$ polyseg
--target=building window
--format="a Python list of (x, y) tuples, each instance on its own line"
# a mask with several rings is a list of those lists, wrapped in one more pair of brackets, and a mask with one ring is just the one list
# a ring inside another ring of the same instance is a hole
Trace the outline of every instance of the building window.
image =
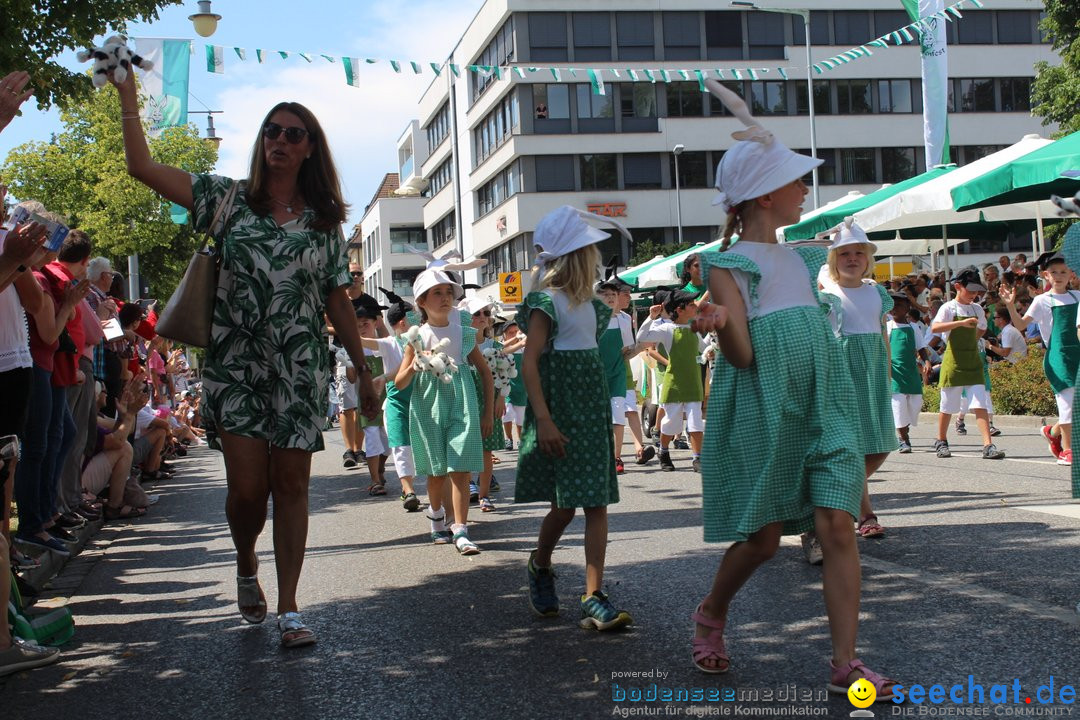
[(911, 23), (910, 17), (906, 11), (900, 10), (880, 10), (874, 12), (874, 32), (875, 36), (880, 37), (893, 32)]
[(964, 112), (995, 112), (994, 80), (988, 79), (956, 79), (957, 90), (954, 96), (955, 111)]
[(616, 39), (618, 46), (618, 60), (651, 60), (655, 58), (655, 46), (653, 14), (648, 12), (622, 12), (616, 14)]
[(785, 59), (785, 18), (783, 14), (764, 12), (748, 12), (746, 17), (747, 25), (747, 35), (749, 42), (749, 59)]
[[(832, 185), (839, 184), (837, 177), (836, 151), (831, 149), (819, 149), (818, 153), (818, 157), (823, 160), (823, 164), (818, 167), (818, 180), (821, 185)], [(812, 181), (812, 173), (809, 173), (804, 180), (809, 186)], [(809, 154), (807, 151), (803, 154)]]
[(456, 236), (456, 216), (453, 210), (433, 225), (431, 229), (432, 247), (437, 248), (445, 244), (454, 240)]
[(782, 81), (750, 81), (751, 111), (754, 115), (787, 115), (787, 108), (786, 83)]
[(453, 167), (452, 156), (438, 166), (429, 178), (429, 185), (427, 189), (426, 194), (431, 197), (435, 195), (445, 187), (451, 183)]
[(701, 92), (697, 82), (670, 82), (666, 84), (667, 100), (667, 117), (702, 117), (704, 105)]
[(665, 60), (684, 60), (700, 58), (700, 18), (698, 12), (662, 12), (665, 53)]
[(620, 85), (621, 107), (621, 114), (623, 118), (655, 118), (657, 114), (657, 101), (656, 86), (650, 83), (624, 83)]
[(576, 84), (577, 118), (614, 118), (614, 113), (612, 92), (605, 95), (593, 94), (591, 85), (587, 84)]
[[(685, 151), (678, 156), (678, 176), (680, 188), (708, 188), (707, 174), (708, 164), (706, 151)], [(675, 167), (676, 163), (674, 154), (672, 152), (669, 156), (669, 168), (670, 174), (673, 179), (672, 185), (674, 189)]]
[(581, 190), (613, 190), (618, 189), (618, 177), (616, 167), (616, 155), (612, 154), (579, 155), (579, 162), (581, 177)]
[[(710, 93), (708, 93), (710, 114), (712, 116), (730, 115), (729, 111), (718, 98)], [(722, 85), (736, 94), (745, 99), (747, 97), (744, 83), (740, 81), (722, 81)]]
[(434, 150), (449, 135), (450, 129), (449, 103), (447, 101), (439, 110), (426, 128), (429, 149)]
[(569, 93), (569, 86), (565, 84), (534, 84), (533, 88), (534, 112), (535, 119), (540, 120), (552, 119), (565, 120), (570, 118)]
[(833, 15), (835, 39), (835, 45), (860, 45), (871, 39), (870, 20), (870, 11), (834, 11)]
[(884, 183), (896, 183), (915, 176), (917, 172), (916, 148), (882, 147), (881, 151), (882, 157), (882, 177)]
[(1007, 146), (1001, 145), (972, 145), (972, 146), (962, 146), (963, 156), (962, 160), (964, 164), (974, 162), (982, 158), (1004, 149)]
[(519, 272), (525, 271), (532, 265), (535, 255), (532, 243), (532, 233), (524, 233), (485, 253), (481, 257), (487, 260), (487, 264), (481, 268), (481, 282), (485, 285), (497, 282), (500, 273)]
[(963, 22), (954, 23), (957, 27), (957, 36), (959, 44), (993, 44), (993, 12), (972, 12), (964, 15)]
[(662, 187), (660, 155), (653, 153), (647, 154), (623, 154), (623, 168), (624, 188), (629, 189), (658, 189)]
[(1031, 78), (1001, 78), (1000, 82), (1001, 88), (1001, 111), (1006, 112), (1030, 112)]
[(707, 11), (705, 15), (706, 59), (739, 60), (744, 59), (742, 17), (743, 13), (735, 12)]
[(473, 131), (474, 151), (474, 166), (478, 166), (509, 138), (518, 124), (518, 104), (516, 92), (511, 92), (483, 119)]
[(574, 173), (574, 157), (569, 155), (547, 155), (534, 157), (536, 188), (538, 192), (548, 192), (571, 191), (575, 190)]
[[(831, 87), (829, 81), (822, 80), (813, 82), (814, 92), (814, 110), (815, 116), (833, 114)], [(796, 112), (800, 115), (809, 115), (809, 109), (807, 98), (807, 83), (800, 81), (793, 81), (795, 85), (796, 101)]]
[[(502, 26), (490, 42), (472, 64), (486, 66), (502, 66), (515, 60), (513, 15)], [(474, 103), (495, 80), (495, 73), (470, 73), (470, 80), (472, 84), (472, 99)]]
[(541, 61), (567, 61), (567, 22), (565, 13), (557, 12), (529, 13), (528, 18), (530, 42), (530, 60), (534, 62)]
[(837, 81), (837, 94), (839, 114), (864, 114), (872, 112), (871, 91), (871, 80), (843, 80)]
[(846, 148), (839, 150), (841, 174), (840, 184), (873, 184), (877, 182), (877, 177), (875, 167), (875, 153), (873, 148)]
[(406, 228), (391, 228), (390, 233), (390, 251), (394, 254), (402, 254), (410, 252), (408, 248), (411, 247), (417, 250), (426, 251), (429, 249), (427, 240), (423, 228), (419, 227), (414, 228), (410, 227)]
[(879, 113), (910, 113), (914, 111), (912, 96), (912, 84), (910, 80), (879, 80), (878, 84), (879, 96)]
[(574, 35), (575, 61), (586, 61), (590, 60), (611, 61), (611, 47), (610, 14), (603, 12), (575, 12), (572, 16)]
[(414, 268), (412, 269), (395, 269), (391, 271), (392, 285), (391, 291), (401, 296), (412, 296), (412, 290), (413, 284), (417, 276), (422, 272), (423, 268)]
[(485, 215), (517, 193), (521, 188), (519, 164), (515, 162), (500, 172), (477, 190), (478, 217)]

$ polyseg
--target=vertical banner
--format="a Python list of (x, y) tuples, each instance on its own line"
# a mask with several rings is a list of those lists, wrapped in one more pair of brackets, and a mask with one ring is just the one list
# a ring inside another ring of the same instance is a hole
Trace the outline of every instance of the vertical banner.
[(921, 24), (920, 40), (922, 63), (922, 86), (924, 113), (924, 140), (927, 168), (950, 162), (948, 130), (948, 75), (946, 21), (941, 19), (945, 9), (944, 0), (902, 0), (904, 6), (912, 20)]
[(185, 125), (187, 121), (189, 74), (191, 46), (190, 41), (153, 38), (135, 38), (139, 55), (155, 63), (151, 72), (140, 72), (142, 115), (151, 136), (158, 136), (164, 128)]

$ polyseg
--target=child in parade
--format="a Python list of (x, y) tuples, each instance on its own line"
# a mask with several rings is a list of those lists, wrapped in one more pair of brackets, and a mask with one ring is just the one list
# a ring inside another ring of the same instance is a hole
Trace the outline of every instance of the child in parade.
[[(721, 160), (717, 170), (718, 203), (728, 214), (721, 252), (702, 252), (703, 276), (708, 279), (712, 302), (699, 308), (698, 331), (717, 331), (721, 357), (717, 358), (708, 407), (708, 437), (702, 462), (705, 541), (735, 541), (725, 554), (708, 593), (694, 613), (693, 662), (704, 673), (725, 673), (731, 664), (722, 638), (730, 603), (742, 585), (777, 551), (781, 536), (815, 528), (824, 552), (823, 586), (832, 642), (829, 691), (844, 694), (860, 677), (875, 686), (878, 701), (892, 700), (894, 682), (868, 669), (855, 652), (861, 589), (859, 557), (851, 524), (859, 511), (866, 471), (853, 434), (854, 404), (845, 362), (821, 307), (816, 278), (826, 254), (821, 247), (794, 248), (776, 243), (777, 228), (798, 222), (807, 188), (801, 179), (822, 161), (793, 153), (754, 121), (741, 98), (712, 79), (705, 84), (747, 126)], [(799, 347), (799, 362), (792, 362), (790, 348)], [(775, 438), (779, 441), (763, 446), (761, 438)], [(737, 231), (739, 243), (729, 245)]]
[(897, 292), (891, 294), (894, 304), (886, 324), (891, 358), (892, 411), (894, 424), (899, 437), (899, 454), (912, 453), (909, 431), (911, 427), (917, 426), (923, 403), (922, 389), (924, 373), (928, 371), (929, 360), (922, 333), (910, 321), (910, 300), (906, 294)]
[[(413, 307), (396, 294), (380, 288), (391, 304), (386, 311), (386, 320), (392, 333), (392, 337), (380, 338), (363, 338), (364, 347), (377, 352), (382, 362), (382, 377), (385, 381), (385, 401), (383, 405), (387, 443), (392, 461), (401, 486), (400, 500), (406, 512), (417, 512), (420, 508), (420, 502), (415, 492), (413, 481), (416, 473), (409, 434), (409, 410), (412, 387), (398, 388), (394, 380), (404, 357), (404, 341), (400, 338), (409, 326), (409, 314), (413, 311)], [(375, 376), (372, 381), (378, 381), (381, 377)]]
[[(1065, 258), (1068, 267), (1075, 274), (1080, 268), (1080, 223), (1075, 223), (1067, 230), (1062, 246), (1062, 254)], [(1080, 215), (1078, 204), (1080, 202), (1080, 198), (1074, 198), (1070, 201), (1063, 201), (1055, 196), (1051, 199), (1062, 208), (1061, 216)], [(1072, 493), (1073, 499), (1080, 499), (1080, 465), (1074, 463), (1071, 467)], [(1071, 429), (1070, 446), (1076, 446), (1079, 432), (1076, 424), (1072, 424)], [(1080, 333), (1080, 316), (1076, 322), (1078, 328), (1077, 332)]]
[(1035, 296), (1023, 317), (1018, 313), (1014, 304), (1015, 293), (1008, 288), (1002, 288), (1001, 297), (1015, 329), (1023, 333), (1030, 323), (1037, 323), (1040, 335), (1046, 346), (1043, 362), (1044, 372), (1054, 391), (1058, 412), (1058, 423), (1052, 426), (1043, 426), (1042, 431), (1059, 465), (1072, 465), (1071, 419), (1077, 370), (1080, 365), (1080, 341), (1077, 336), (1077, 311), (1080, 292), (1070, 290), (1068, 286), (1073, 274), (1061, 254), (1052, 252), (1043, 255), (1037, 261), (1044, 278), (1050, 286), (1050, 291)]
[[(432, 541), (436, 544), (452, 543), (462, 555), (478, 554), (481, 550), (467, 535), (470, 474), (483, 470), (483, 438), (492, 430), (494, 393), (492, 376), (476, 340), (476, 333), (469, 314), (456, 309), (456, 298), (463, 294), (462, 287), (441, 268), (430, 267), (418, 275), (413, 285), (413, 294), (423, 322), (417, 332), (426, 352), (445, 341), (445, 355), (463, 365), (467, 360), (480, 373), (483, 390), (482, 409), (478, 402), (475, 383), (464, 367), (452, 373), (448, 367), (442, 377), (427, 371), (418, 372), (414, 363), (418, 355), (411, 344), (406, 344), (401, 365), (395, 377), (395, 385), (403, 390), (414, 384), (409, 411), (409, 432), (417, 473), (427, 476)], [(452, 487), (453, 525), (447, 530), (443, 495), (448, 476)]]
[(882, 285), (872, 282), (875, 246), (853, 219), (847, 218), (837, 231), (828, 252), (823, 291), (832, 306), (830, 317), (852, 381), (856, 407), (855, 434), (858, 448), (864, 457), (866, 479), (856, 533), (862, 537), (879, 538), (886, 534), (872, 509), (868, 491), (868, 478), (881, 467), (890, 452), (898, 448), (892, 416), (889, 375), (890, 359), (885, 330), (885, 317), (893, 306), (893, 301)]
[[(697, 359), (708, 343), (689, 326), (697, 312), (694, 293), (676, 290), (670, 292), (663, 306), (655, 305), (650, 308), (650, 317), (639, 329), (637, 338), (641, 342), (655, 342), (665, 350), (669, 363), (660, 387), (660, 408), (664, 414), (660, 426), (660, 444), (659, 461), (662, 471), (674, 471), (675, 467), (670, 457), (669, 446), (672, 440), (682, 432), (684, 419), (690, 440), (693, 470), (699, 473), (704, 425), (701, 406), (704, 396), (700, 367)], [(656, 324), (663, 310), (673, 319), (670, 323)]]
[(629, 315), (618, 310), (619, 293), (625, 283), (616, 278), (614, 262), (608, 265), (605, 278), (596, 284), (597, 297), (613, 311), (608, 326), (599, 341), (599, 352), (604, 365), (612, 412), (612, 428), (614, 443), (614, 461), (617, 474), (623, 474), (625, 469), (621, 454), (627, 417), (626, 399), (628, 388), (626, 359), (637, 351)]
[[(359, 429), (363, 436), (363, 446), (370, 479), (368, 490), (370, 496), (386, 496), (385, 481), (385, 461), (389, 450), (387, 435), (384, 425), (384, 413), (380, 412), (374, 418), (358, 417)], [(373, 340), (377, 338), (377, 324), (382, 318), (381, 312), (387, 308), (380, 305), (372, 296), (365, 294), (354, 302), (357, 325), (362, 340)], [(381, 402), (385, 397), (386, 378), (383, 358), (373, 349), (364, 347), (365, 360), (372, 375), (373, 383)], [(351, 383), (357, 382), (357, 372), (350, 362), (347, 366), (347, 380)]]
[[(626, 426), (630, 429), (635, 448), (636, 463), (640, 465), (646, 464), (657, 454), (653, 446), (645, 444), (639, 405), (639, 396), (630, 361), (646, 348), (643, 344), (638, 344), (633, 353), (626, 353), (624, 359), (627, 387), (624, 403), (625, 409)], [(633, 318), (626, 311), (632, 307), (632, 285), (616, 277), (618, 284), (618, 294), (615, 310), (627, 319), (633, 338)], [(621, 449), (622, 433), (616, 429), (616, 447)]]
[(524, 420), (525, 407), (527, 403), (527, 397), (522, 370), (523, 354), (525, 338), (515, 321), (508, 321), (502, 333), (503, 351), (514, 359), (516, 375), (511, 381), (510, 393), (506, 398), (504, 415), (502, 419), (506, 441), (504, 448), (508, 452), (514, 450), (513, 437), (513, 432), (515, 428), (520, 446), (522, 425)]
[(986, 388), (985, 363), (978, 346), (979, 339), (985, 331), (987, 323), (983, 309), (977, 302), (978, 294), (986, 291), (975, 268), (966, 268), (951, 280), (956, 296), (942, 305), (931, 323), (931, 332), (941, 335), (946, 343), (939, 380), (941, 403), (938, 425), (938, 435), (934, 448), (939, 459), (951, 457), (947, 434), (952, 415), (962, 411), (963, 394), (967, 396), (969, 405), (975, 416), (983, 441), (982, 458), (987, 459), (1002, 459), (1006, 455), (992, 443), (989, 415), (991, 408), (989, 392)]
[[(505, 411), (504, 398), (498, 393), (494, 393), (492, 424), (490, 432), (483, 437), (483, 469), (479, 474), (476, 484), (470, 483), (470, 503), (478, 502), (482, 512), (492, 512), (496, 509), (490, 498), (493, 479), (493, 451), (505, 449), (505, 439), (501, 419)], [(495, 346), (492, 341), (493, 329), (492, 316), (494, 303), (490, 299), (474, 296), (465, 302), (465, 309), (471, 317), (471, 324), (477, 334), (477, 343), (482, 352), (486, 348)], [(482, 378), (477, 368), (472, 369), (478, 398), (483, 391)], [(501, 349), (501, 343), (497, 347)]]
[(612, 431), (611, 402), (598, 344), (609, 323), (610, 309), (592, 295), (599, 261), (596, 244), (608, 238), (608, 234), (586, 223), (585, 219), (612, 225), (628, 237), (629, 233), (614, 221), (563, 205), (540, 220), (533, 237), (538, 250), (533, 291), (528, 294), (516, 319), (527, 335), (523, 370), (529, 400), (519, 458), (515, 503), (546, 502), (551, 506), (541, 525), (536, 549), (530, 555), (527, 568), (530, 606), (540, 616), (557, 616), (560, 610), (551, 558), (556, 545), (580, 506), (585, 512), (586, 589), (580, 599), (581, 627), (610, 631), (632, 623), (629, 613), (617, 609), (602, 590), (608, 531), (607, 506), (619, 500)]

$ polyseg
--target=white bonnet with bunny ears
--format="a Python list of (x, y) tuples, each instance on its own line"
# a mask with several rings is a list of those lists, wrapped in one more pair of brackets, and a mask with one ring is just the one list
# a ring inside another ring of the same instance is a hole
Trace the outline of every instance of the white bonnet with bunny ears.
[(835, 230), (832, 237), (833, 241), (828, 249), (830, 253), (844, 247), (854, 245), (862, 245), (869, 246), (869, 252), (871, 256), (877, 252), (877, 246), (870, 241), (866, 233), (859, 225), (855, 224), (853, 217), (848, 216)]
[(586, 212), (568, 205), (563, 205), (544, 216), (537, 225), (533, 235), (533, 242), (538, 249), (535, 264), (541, 267), (552, 261), (582, 248), (608, 239), (608, 233), (587, 223), (588, 220), (612, 226), (628, 239), (632, 239), (628, 230), (619, 223), (609, 218)]
[(461, 303), (460, 308), (467, 311), (470, 315), (474, 315), (489, 307), (492, 307), (495, 303), (491, 298), (477, 295), (473, 295)]
[(461, 271), (481, 267), (487, 264), (487, 259), (477, 259), (467, 262), (459, 262), (462, 257), (454, 251), (440, 258), (435, 258), (432, 254), (407, 245), (406, 250), (425, 258), (428, 267), (415, 278), (413, 285), (413, 297), (418, 298), (424, 293), (436, 286), (442, 284), (450, 284), (454, 289), (454, 297), (458, 298), (464, 295), (464, 288), (447, 272), (452, 271)]
[(714, 79), (708, 79), (705, 85), (748, 129), (731, 133), (736, 142), (723, 156), (717, 168), (715, 186), (719, 193), (712, 201), (712, 205), (721, 205), (729, 215), (741, 203), (767, 194), (787, 185), (804, 176), (822, 164), (823, 160), (799, 154), (790, 150), (771, 133), (763, 128), (751, 115), (744, 100), (735, 93)]

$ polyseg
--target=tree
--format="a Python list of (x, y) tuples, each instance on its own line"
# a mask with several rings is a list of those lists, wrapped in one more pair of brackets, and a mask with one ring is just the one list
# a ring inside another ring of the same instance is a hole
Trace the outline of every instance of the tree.
[(673, 254), (691, 248), (695, 243), (691, 242), (665, 244), (662, 242), (651, 239), (647, 239), (634, 244), (632, 255), (629, 261), (629, 266), (632, 267), (646, 262), (657, 256), (669, 256)]
[(1051, 38), (1053, 49), (1060, 54), (1062, 61), (1060, 65), (1051, 65), (1046, 62), (1038, 62), (1035, 67), (1037, 75), (1032, 90), (1033, 113), (1044, 117), (1044, 124), (1056, 123), (1060, 125), (1059, 136), (1080, 130), (1080, 5), (1074, 0), (1045, 0), (1046, 16), (1040, 28)]
[(5, 73), (17, 69), (26, 70), (31, 76), (37, 102), (42, 109), (52, 106), (69, 107), (89, 97), (91, 87), (80, 74), (69, 70), (56, 62), (55, 58), (65, 51), (82, 49), (101, 41), (106, 34), (115, 32), (124, 34), (127, 20), (149, 21), (157, 19), (160, 8), (181, 3), (181, 0), (94, 0), (90, 2), (71, 2), (67, 0), (0, 0), (0, 55), (0, 67)]
[[(86, 231), (94, 242), (95, 253), (108, 256), (119, 271), (126, 267), (126, 255), (140, 254), (140, 273), (154, 296), (167, 298), (174, 289), (200, 241), (189, 225), (175, 225), (169, 216), (171, 204), (126, 173), (119, 106), (115, 88), (108, 84), (84, 103), (61, 111), (64, 130), (49, 142), (31, 142), (12, 149), (0, 171), (15, 198), (40, 200), (49, 210), (65, 215), (73, 226)], [(194, 125), (166, 129), (158, 138), (148, 138), (151, 153), (156, 160), (194, 173), (209, 172), (216, 162), (217, 148), (200, 136)], [(89, 86), (86, 76), (80, 79)]]

